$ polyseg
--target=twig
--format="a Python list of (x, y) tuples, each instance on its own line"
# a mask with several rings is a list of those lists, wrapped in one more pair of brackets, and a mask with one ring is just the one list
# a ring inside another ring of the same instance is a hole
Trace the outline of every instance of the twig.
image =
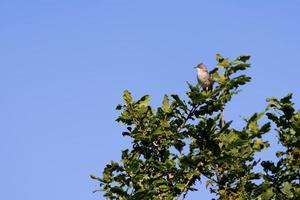
[[(223, 98), (221, 103), (222, 103), (221, 113), (220, 124), (221, 128), (222, 128), (226, 125), (225, 124), (224, 114), (225, 104), (226, 103)], [(225, 98), (228, 93), (229, 95), (229, 91), (227, 90), (224, 91), (224, 94)]]
[(222, 106), (221, 112), (220, 125), (222, 129), (225, 125), (224, 112), (224, 106), (225, 108), (224, 104), (224, 102)]
[(187, 183), (186, 183), (183, 191), (183, 195), (182, 200), (184, 200), (185, 199), (188, 192), (188, 187), (194, 177), (195, 176), (191, 176)]
[(184, 127), (186, 123), (191, 117), (194, 113), (195, 111), (200, 105), (198, 104), (199, 105), (194, 105), (190, 111), (190, 112), (184, 120), (184, 121), (180, 126), (178, 129), (179, 132), (183, 127)]

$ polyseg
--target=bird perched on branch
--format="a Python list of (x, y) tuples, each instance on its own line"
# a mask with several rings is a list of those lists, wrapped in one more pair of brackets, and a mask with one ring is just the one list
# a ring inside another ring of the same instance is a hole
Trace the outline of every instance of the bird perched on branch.
[(212, 90), (213, 84), (213, 82), (211, 74), (209, 74), (208, 70), (205, 64), (201, 63), (195, 67), (197, 71), (197, 77), (199, 85), (203, 88), (203, 90), (207, 92)]
[[(213, 88), (213, 79), (211, 74), (209, 73), (207, 68), (205, 64), (201, 63), (195, 67), (197, 70), (197, 77), (199, 85), (203, 88), (203, 90), (207, 92), (212, 90)], [(225, 105), (223, 101), (222, 105), (223, 103), (221, 110), (220, 123), (220, 127), (224, 127), (225, 123), (224, 116), (224, 107)]]

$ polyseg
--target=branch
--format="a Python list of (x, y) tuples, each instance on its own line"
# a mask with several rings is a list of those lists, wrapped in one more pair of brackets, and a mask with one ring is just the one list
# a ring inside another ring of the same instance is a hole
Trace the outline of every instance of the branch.
[(186, 183), (183, 191), (183, 195), (182, 200), (184, 200), (185, 199), (188, 192), (188, 187), (194, 177), (195, 176), (191, 176), (187, 183)]
[(196, 110), (200, 105), (199, 103), (198, 105), (194, 105), (190, 111), (190, 112), (184, 120), (184, 122), (179, 126), (178, 131), (179, 132), (186, 124), (188, 120), (189, 120)]

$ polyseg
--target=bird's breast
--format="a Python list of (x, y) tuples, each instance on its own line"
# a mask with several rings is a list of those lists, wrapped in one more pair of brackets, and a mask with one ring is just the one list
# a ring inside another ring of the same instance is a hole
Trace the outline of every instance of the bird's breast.
[(207, 72), (203, 70), (199, 70), (198, 73), (198, 79), (200, 79), (202, 81), (208, 80), (209, 78), (209, 76)]

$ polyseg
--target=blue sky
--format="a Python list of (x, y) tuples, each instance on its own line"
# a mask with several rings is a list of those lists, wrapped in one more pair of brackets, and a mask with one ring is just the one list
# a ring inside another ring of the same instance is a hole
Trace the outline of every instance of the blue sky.
[[(250, 54), (252, 66), (246, 73), (252, 77), (252, 82), (244, 87), (244, 91), (235, 98), (226, 111), (226, 118), (236, 120), (235, 125), (240, 125), (240, 116), (262, 110), (266, 104), (265, 99), (271, 96), (281, 97), (289, 92), (293, 92), (297, 108), (299, 108), (300, 92), (299, 66), (300, 50), (300, 1), (257, 1), (246, 2), (232, 0), (226, 1), (176, 1), (164, 0), (141, 1), (101, 0), (80, 1), (62, 0), (27, 1), (0, 0), (0, 125), (0, 178), (0, 199), (13, 200), (57, 200), (55, 199), (90, 200), (103, 199), (100, 193), (92, 194), (98, 184), (89, 178), (90, 174), (100, 175), (105, 164), (112, 160), (119, 160), (121, 150), (129, 146), (129, 140), (120, 136), (123, 128), (114, 121), (118, 114), (114, 109), (121, 100), (123, 90), (129, 89), (136, 98), (146, 94), (151, 94), (153, 106), (158, 106), (164, 94), (180, 93), (182, 96), (187, 88), (185, 81), (196, 83), (194, 67), (198, 62), (205, 62), (211, 69), (215, 63), (215, 54), (220, 53), (227, 57), (234, 58), (241, 54)], [(189, 199), (208, 199), (210, 195), (206, 190), (189, 196)]]

